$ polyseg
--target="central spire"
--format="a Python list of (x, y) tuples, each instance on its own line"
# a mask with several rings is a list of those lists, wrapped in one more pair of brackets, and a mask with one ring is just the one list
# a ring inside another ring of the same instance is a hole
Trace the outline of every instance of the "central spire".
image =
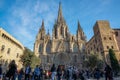
[(62, 10), (61, 1), (59, 4), (59, 8), (57, 21), (59, 23), (60, 22), (64, 22), (64, 19), (62, 14)]
[(44, 30), (45, 30), (44, 25), (44, 20), (42, 20), (42, 24), (41, 29)]
[(45, 32), (44, 21), (45, 20), (42, 20), (42, 24), (39, 30), (40, 33), (42, 31)]
[(79, 20), (78, 21), (78, 30), (81, 30), (82, 32), (82, 30)]

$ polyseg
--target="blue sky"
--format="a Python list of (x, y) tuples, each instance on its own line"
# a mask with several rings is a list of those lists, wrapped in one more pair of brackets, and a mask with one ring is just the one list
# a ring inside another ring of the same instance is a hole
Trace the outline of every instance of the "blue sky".
[(0, 0), (0, 26), (22, 43), (25, 46), (33, 50), (34, 42), (35, 42), (35, 38), (41, 25), (42, 21), (43, 18), (44, 20), (46, 31), (47, 32), (49, 28), (50, 33), (52, 33), (52, 28), (56, 18), (57, 19), (59, 3), (61, 1), (62, 5), (62, 9), (63, 15), (69, 28), (69, 30), (74, 36), (76, 33), (78, 20), (79, 20), (84, 32), (87, 37), (87, 41), (88, 40), (93, 36), (93, 27), (96, 21), (99, 20), (107, 20), (109, 21), (112, 28), (120, 28), (120, 0), (4, 0)]

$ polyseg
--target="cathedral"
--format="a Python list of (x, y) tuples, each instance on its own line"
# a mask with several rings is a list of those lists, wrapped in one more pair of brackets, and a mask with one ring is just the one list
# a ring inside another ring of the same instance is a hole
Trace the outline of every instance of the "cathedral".
[(46, 33), (44, 23), (44, 21), (42, 21), (42, 24), (36, 37), (36, 39), (34, 45), (34, 52), (36, 56), (40, 57), (41, 61), (41, 64), (44, 69), (49, 68), (50, 68), (52, 64), (59, 65), (64, 65), (64, 66), (68, 65), (72, 65), (78, 67), (82, 66), (82, 61), (84, 57), (85, 49), (86, 38), (84, 33), (80, 25), (79, 20), (78, 22), (78, 26), (75, 27), (78, 27), (76, 31), (76, 35), (72, 35), (69, 31), (69, 27), (68, 27), (64, 18), (62, 14), (62, 8), (60, 3), (59, 6), (58, 15), (56, 21), (53, 26), (52, 35), (51, 37), (48, 31), (47, 35)]

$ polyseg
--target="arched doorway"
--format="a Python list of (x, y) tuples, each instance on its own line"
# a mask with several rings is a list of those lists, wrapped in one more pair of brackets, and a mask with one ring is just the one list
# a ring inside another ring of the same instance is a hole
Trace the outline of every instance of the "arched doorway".
[(59, 65), (66, 65), (70, 63), (71, 59), (69, 55), (70, 54), (64, 53), (57, 53), (54, 57), (53, 62), (54, 64)]

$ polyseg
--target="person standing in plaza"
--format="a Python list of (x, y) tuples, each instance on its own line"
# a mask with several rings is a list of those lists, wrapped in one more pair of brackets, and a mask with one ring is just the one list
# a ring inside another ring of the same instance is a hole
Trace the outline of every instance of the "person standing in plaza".
[(12, 60), (10, 64), (9, 65), (9, 69), (6, 75), (6, 78), (7, 76), (9, 80), (15, 80), (16, 78), (17, 70), (17, 66), (15, 62), (15, 60)]
[(21, 68), (18, 75), (18, 80), (22, 80), (23, 78), (24, 73), (23, 68)]
[(67, 66), (66, 71), (66, 80), (69, 80), (69, 71)]
[(72, 80), (73, 76), (73, 70), (72, 65), (69, 70), (69, 80)]
[(36, 68), (34, 70), (34, 80), (41, 80), (39, 79), (40, 77), (39, 78), (40, 74), (40, 69), (38, 65), (36, 65)]
[(0, 80), (2, 80), (2, 64), (0, 64)]
[(73, 73), (72, 71), (73, 75), (73, 80), (77, 80), (77, 71), (75, 67), (73, 67)]
[(51, 68), (51, 71), (52, 75), (51, 74), (52, 80), (55, 80), (56, 74), (56, 68), (54, 63)]
[(25, 69), (25, 80), (30, 80), (30, 78), (31, 68), (29, 64), (28, 64), (26, 68)]
[(57, 80), (61, 80), (62, 70), (60, 64), (57, 69)]
[(105, 80), (113, 80), (113, 75), (112, 68), (108, 65), (106, 65), (104, 72), (105, 70)]
[(98, 80), (100, 79), (100, 72), (99, 68), (95, 68), (95, 78)]
[(42, 66), (39, 67), (40, 71), (40, 74), (39, 79), (42, 80), (43, 80), (43, 70)]

